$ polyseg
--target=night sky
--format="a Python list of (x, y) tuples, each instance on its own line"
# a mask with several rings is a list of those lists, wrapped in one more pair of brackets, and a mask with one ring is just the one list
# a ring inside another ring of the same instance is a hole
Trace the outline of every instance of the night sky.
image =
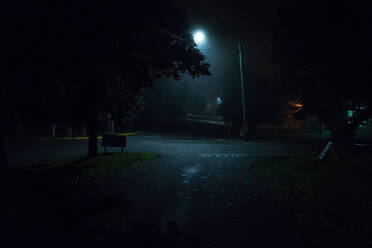
[(277, 0), (250, 0), (246, 1), (240, 0), (222, 1), (204, 0), (206, 1), (190, 0), (174, 0), (175, 5), (187, 11), (190, 21), (191, 27), (196, 29), (201, 28), (217, 39), (229, 45), (236, 43), (239, 38), (243, 43), (245, 62), (249, 64), (249, 72), (260, 77), (269, 77), (273, 69), (269, 62), (270, 50), (270, 43), (272, 28), (275, 19)]
[(204, 26), (211, 29), (215, 32), (225, 35), (234, 36), (240, 33), (252, 35), (252, 39), (257, 39), (265, 38), (268, 34), (276, 9), (276, 0), (250, 0), (246, 1), (240, 0), (222, 1), (204, 0), (206, 1), (190, 0), (174, 0), (176, 6), (178, 6), (183, 9), (187, 10), (192, 24)]
[[(192, 29), (202, 29), (206, 31), (208, 35), (212, 36), (230, 50), (234, 50), (239, 39), (241, 40), (243, 47), (243, 59), (246, 65), (245, 69), (250, 76), (261, 78), (269, 78), (273, 75), (274, 67), (270, 62), (270, 44), (272, 29), (275, 19), (277, 7), (277, 0), (251, 0), (245, 1), (241, 0), (221, 1), (206, 0), (202, 1), (194, 0), (174, 0), (174, 5), (187, 11), (190, 21), (190, 25)], [(232, 56), (236, 55), (233, 52)]]

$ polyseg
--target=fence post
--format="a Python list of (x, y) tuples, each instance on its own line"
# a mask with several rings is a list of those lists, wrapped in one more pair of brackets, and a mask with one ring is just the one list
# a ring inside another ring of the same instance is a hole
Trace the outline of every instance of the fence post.
[(56, 137), (56, 124), (52, 124), (52, 137)]
[(67, 127), (67, 129), (68, 137), (72, 137), (72, 127)]

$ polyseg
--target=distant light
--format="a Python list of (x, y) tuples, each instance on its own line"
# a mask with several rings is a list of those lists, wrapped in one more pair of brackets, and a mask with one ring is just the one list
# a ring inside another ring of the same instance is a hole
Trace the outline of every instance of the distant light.
[(222, 101), (220, 97), (217, 97), (216, 102), (218, 105), (222, 104)]
[(198, 45), (202, 44), (205, 40), (205, 36), (203, 32), (202, 31), (198, 31), (194, 33), (193, 37), (196, 44)]
[(303, 104), (299, 103), (297, 103), (294, 105), (298, 108), (302, 108), (303, 106)]

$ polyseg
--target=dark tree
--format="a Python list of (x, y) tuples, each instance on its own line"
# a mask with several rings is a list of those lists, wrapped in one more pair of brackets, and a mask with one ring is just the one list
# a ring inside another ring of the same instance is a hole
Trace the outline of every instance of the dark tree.
[[(19, 75), (13, 79), (15, 87), (8, 87), (14, 90), (12, 95), (20, 105), (17, 109), (22, 109), (34, 102), (45, 107), (44, 111), (53, 116), (71, 111), (71, 116), (79, 121), (87, 124), (89, 135), (88, 156), (97, 156), (97, 136), (98, 114), (106, 108), (117, 109), (116, 114), (120, 115), (128, 111), (144, 88), (151, 87), (154, 81), (162, 77), (170, 77), (178, 79), (185, 73), (192, 76), (209, 75), (209, 65), (204, 62), (204, 57), (196, 47), (192, 37), (187, 31), (188, 25), (185, 13), (173, 8), (168, 1), (133, 1), (129, 4), (125, 1), (43, 1), (39, 0), (13, 4), (13, 24), (11, 29), (15, 42), (9, 46), (14, 50), (9, 53), (11, 70)], [(20, 88), (27, 89), (21, 93), (26, 98), (21, 98), (14, 92)]]
[[(372, 77), (370, 73), (372, 49), (370, 45), (372, 40), (372, 33), (369, 26), (371, 22), (371, 8), (366, 4), (351, 4), (347, 1), (317, 1), (288, 1), (279, 11), (273, 43), (273, 61), (280, 66), (280, 79), (290, 98), (303, 104), (302, 115), (315, 115), (331, 130), (334, 140), (350, 140), (359, 126), (369, 120), (372, 116), (370, 94), (368, 90)], [(347, 117), (347, 111), (353, 111), (353, 117)]]

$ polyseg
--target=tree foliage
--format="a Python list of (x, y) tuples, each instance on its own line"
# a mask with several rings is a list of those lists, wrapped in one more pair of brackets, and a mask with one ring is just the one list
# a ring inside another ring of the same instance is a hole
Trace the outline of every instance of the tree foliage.
[[(209, 65), (204, 61), (204, 57), (196, 47), (192, 37), (188, 32), (188, 22), (185, 13), (173, 8), (168, 1), (135, 1), (129, 2), (116, 0), (94, 1), (50, 1), (41, 0), (14, 3), (10, 16), (12, 25), (10, 29), (14, 42), (9, 45), (9, 70), (16, 75), (12, 80), (13, 84), (8, 85), (12, 92), (11, 100), (18, 103), (17, 109), (21, 113), (35, 102), (34, 110), (49, 112), (51, 116), (67, 115), (63, 118), (79, 119), (81, 123), (87, 123), (91, 134), (90, 138), (95, 139), (97, 128), (97, 116), (99, 112), (109, 109), (119, 118), (131, 111), (133, 106), (137, 106), (138, 97), (144, 88), (151, 87), (154, 80), (164, 77), (180, 78), (184, 73), (192, 76), (209, 75)], [(93, 154), (97, 150), (96, 145), (92, 144)]]

